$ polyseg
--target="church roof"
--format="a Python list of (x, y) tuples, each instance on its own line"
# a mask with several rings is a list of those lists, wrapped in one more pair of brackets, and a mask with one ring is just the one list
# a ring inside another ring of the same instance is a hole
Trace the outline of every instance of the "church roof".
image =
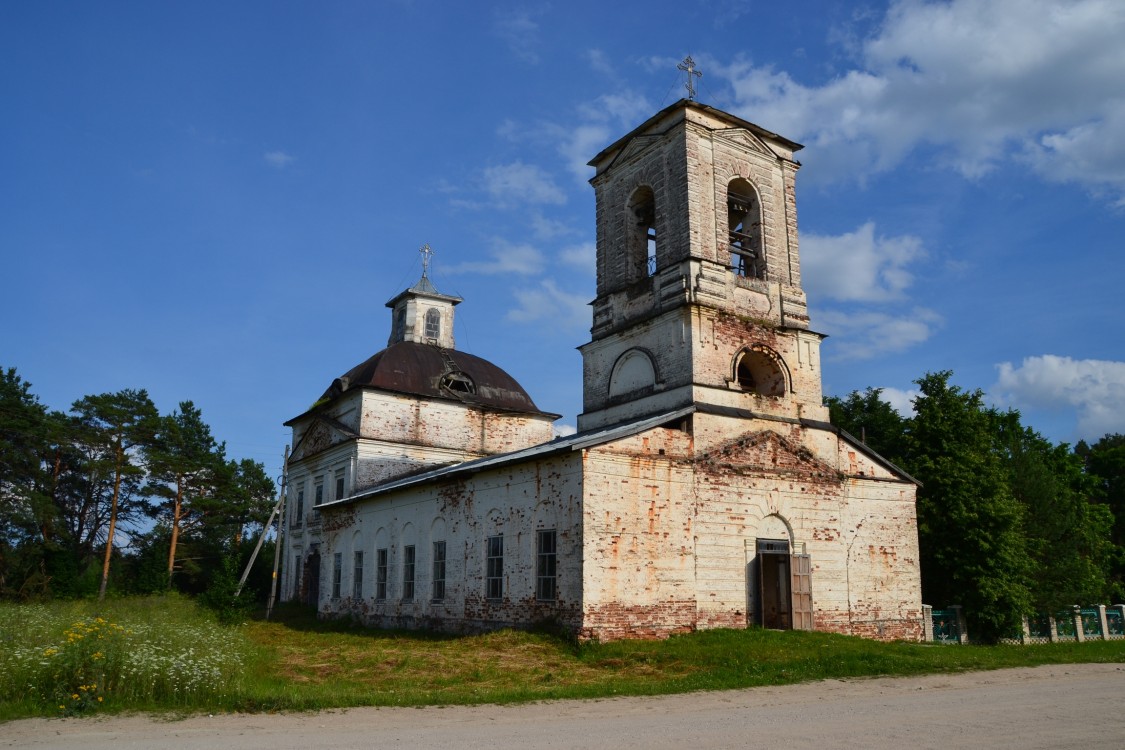
[(597, 154), (587, 165), (596, 167), (612, 154), (620, 152), (629, 141), (650, 131), (673, 113), (683, 110), (692, 109), (724, 122), (733, 127), (743, 128), (768, 141), (774, 141), (793, 152), (803, 149), (802, 145), (725, 111), (688, 99), (681, 99), (662, 110)]
[[(717, 408), (709, 405), (694, 404), (615, 424), (557, 438), (542, 444), (515, 451), (443, 466), (433, 467), (362, 490), (353, 495), (321, 504), (317, 509), (346, 505), (397, 490), (465, 474), (473, 474), (483, 471), (559, 453), (588, 449), (638, 434), (647, 430), (679, 420), (695, 412), (714, 413), (749, 418), (777, 419), (739, 409)], [(795, 423), (815, 429), (834, 433), (900, 478), (916, 485), (920, 483), (895, 464), (884, 458), (848, 433), (829, 423), (799, 418)]]
[(461, 297), (443, 294), (439, 292), (427, 276), (423, 275), (412, 287), (401, 292), (386, 303), (386, 306), (393, 308), (403, 297), (410, 296), (419, 296), (442, 300), (450, 302), (455, 305), (463, 301)]
[[(452, 400), (485, 408), (558, 417), (538, 409), (528, 394), (513, 377), (497, 366), (479, 357), (452, 349), (447, 349), (432, 345), (406, 341), (393, 344), (377, 353), (335, 380), (317, 402), (333, 400), (349, 390), (357, 388), (370, 388), (413, 396)], [(286, 423), (291, 425), (298, 417)]]
[(515, 451), (426, 470), (419, 473), (393, 480), (359, 492), (351, 496), (315, 506), (319, 509), (348, 504), (377, 495), (455, 475), (477, 472), (552, 454), (586, 449), (621, 439), (682, 418), (697, 410), (694, 405), (640, 418), (621, 424), (599, 428), (554, 439), (546, 443)]

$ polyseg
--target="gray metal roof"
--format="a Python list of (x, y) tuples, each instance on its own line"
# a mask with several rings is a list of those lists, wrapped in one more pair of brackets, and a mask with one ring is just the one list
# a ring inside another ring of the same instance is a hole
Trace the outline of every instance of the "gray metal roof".
[(401, 489), (464, 474), (471, 474), (556, 453), (582, 450), (636, 434), (660, 425), (683, 417), (696, 411), (696, 407), (692, 405), (624, 423), (557, 438), (549, 442), (512, 452), (473, 460), (429, 470), (422, 473), (390, 481), (348, 497), (314, 506), (320, 509), (345, 505)]

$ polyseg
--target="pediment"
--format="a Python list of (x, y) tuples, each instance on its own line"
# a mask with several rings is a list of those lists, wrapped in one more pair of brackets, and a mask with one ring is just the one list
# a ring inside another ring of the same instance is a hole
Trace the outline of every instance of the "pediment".
[(658, 135), (643, 135), (632, 138), (629, 142), (623, 149), (615, 160), (615, 163), (624, 163), (638, 156), (662, 140), (662, 136)]
[(768, 429), (745, 435), (710, 452), (701, 459), (701, 463), (720, 469), (741, 473), (754, 473), (787, 474), (842, 479), (842, 474), (836, 469), (820, 460), (807, 448)]
[(739, 128), (730, 128), (713, 131), (713, 137), (718, 140), (724, 141), (745, 150), (757, 152), (775, 159), (778, 155), (764, 141), (749, 131)]
[(289, 458), (289, 462), (296, 462), (314, 455), (334, 446), (356, 437), (353, 432), (334, 420), (322, 418), (317, 418), (314, 422), (305, 432), (295, 446)]

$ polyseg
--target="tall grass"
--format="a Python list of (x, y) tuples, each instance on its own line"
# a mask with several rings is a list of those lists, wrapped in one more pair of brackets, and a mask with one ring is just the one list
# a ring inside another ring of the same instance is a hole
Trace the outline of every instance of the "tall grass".
[(705, 631), (664, 640), (579, 644), (558, 635), (510, 630), (463, 636), (367, 629), (345, 621), (320, 621), (311, 610), (282, 605), (272, 621), (252, 620), (238, 626), (224, 626), (188, 599), (169, 596), (113, 601), (0, 606), (0, 721), (23, 716), (59, 716), (128, 709), (189, 711), (325, 709), (350, 706), (497, 703), (545, 699), (657, 694), (881, 675), (899, 675), (1073, 662), (1125, 662), (1125, 640), (1036, 646), (964, 646), (878, 642), (817, 632), (775, 632), (758, 629)]
[(48, 604), (0, 604), (0, 713), (66, 715), (126, 708), (199, 708), (223, 704), (239, 693), (244, 669), (254, 648), (240, 630), (222, 627), (205, 612), (181, 597), (171, 596), (110, 601), (98, 606), (88, 602), (60, 602)]

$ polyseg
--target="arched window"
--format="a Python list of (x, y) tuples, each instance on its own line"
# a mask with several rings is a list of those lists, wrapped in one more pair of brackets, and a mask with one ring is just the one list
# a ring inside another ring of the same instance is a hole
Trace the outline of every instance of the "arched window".
[(743, 390), (765, 396), (775, 397), (784, 395), (787, 387), (787, 377), (784, 363), (776, 352), (764, 346), (755, 346), (740, 353), (736, 359), (735, 370), (735, 381)]
[(392, 338), (395, 343), (400, 342), (404, 340), (405, 336), (405, 331), (406, 311), (405, 306), (399, 306), (394, 313), (394, 320)]
[(431, 308), (426, 312), (425, 319), (425, 337), (428, 339), (440, 339), (441, 323), (440, 312), (435, 308)]
[(761, 224), (762, 218), (760, 201), (754, 188), (748, 181), (742, 178), (737, 178), (729, 183), (727, 197), (730, 262), (733, 273), (746, 278), (765, 278), (765, 261), (762, 240)]
[(629, 202), (629, 221), (632, 223), (628, 251), (635, 273), (635, 278), (645, 278), (653, 275), (657, 267), (657, 245), (655, 199), (652, 189), (647, 186), (641, 186), (634, 191)]

